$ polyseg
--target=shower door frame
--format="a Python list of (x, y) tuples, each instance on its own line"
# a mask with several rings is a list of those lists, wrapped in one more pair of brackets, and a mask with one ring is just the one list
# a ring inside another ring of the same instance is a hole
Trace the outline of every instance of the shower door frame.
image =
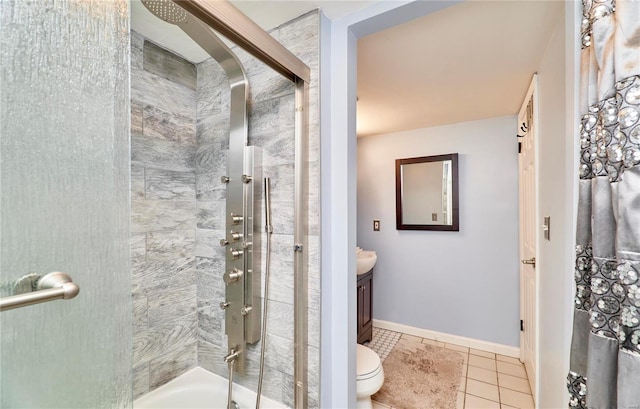
[(308, 273), (308, 203), (307, 199), (308, 173), (308, 99), (310, 76), (309, 67), (260, 27), (227, 1), (209, 0), (185, 0), (177, 2), (180, 6), (295, 84), (295, 123), (294, 196), (294, 300), (294, 409), (303, 409), (308, 407), (308, 382), (307, 378), (308, 360)]

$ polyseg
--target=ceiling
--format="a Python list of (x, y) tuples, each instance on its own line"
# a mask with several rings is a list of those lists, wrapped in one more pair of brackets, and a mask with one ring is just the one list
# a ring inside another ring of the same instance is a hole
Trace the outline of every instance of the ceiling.
[[(359, 137), (516, 114), (550, 37), (552, 28), (563, 5), (563, 1), (523, 0), (499, 1), (471, 0), (359, 39), (358, 44), (358, 79), (357, 132)], [(378, 1), (273, 1), (236, 0), (231, 2), (264, 29), (269, 30), (315, 8), (321, 8), (330, 19), (337, 19), (355, 11), (369, 6)], [(209, 56), (179, 29), (156, 18), (137, 0), (131, 2), (132, 29), (195, 63), (205, 60)]]
[[(229, 1), (265, 30), (270, 30), (305, 13), (315, 9), (320, 8), (329, 19), (334, 20), (375, 3), (380, 0), (358, 0), (324, 1), (308, 0), (286, 1), (263, 0), (259, 1), (253, 0), (233, 0)], [(138, 0), (131, 0), (131, 28), (142, 35), (160, 45), (175, 52), (193, 63), (198, 63), (210, 57), (176, 26), (163, 22), (148, 11), (144, 5)]]
[(520, 1), (467, 1), (440, 11), (359, 39), (358, 44), (358, 95), (357, 120), (358, 136), (375, 135), (508, 115), (516, 115), (551, 35), (553, 26), (561, 12), (563, 1)]

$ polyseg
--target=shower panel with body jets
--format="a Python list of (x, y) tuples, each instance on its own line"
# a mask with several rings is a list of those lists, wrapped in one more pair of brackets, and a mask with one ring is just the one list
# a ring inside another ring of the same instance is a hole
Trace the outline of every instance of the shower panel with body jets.
[[(260, 212), (261, 184), (261, 148), (248, 145), (247, 105), (248, 93), (248, 83), (243, 67), (234, 54), (207, 25), (170, 0), (141, 0), (147, 9), (159, 18), (180, 28), (222, 66), (230, 84), (230, 128), (227, 173), (220, 182), (226, 184), (226, 236), (220, 240), (220, 245), (226, 247), (225, 272), (222, 278), (225, 283), (225, 299), (218, 304), (225, 312), (225, 329), (228, 345), (228, 354), (223, 358), (229, 367), (228, 409), (239, 407), (232, 399), (233, 372), (245, 373), (246, 345), (258, 342), (261, 338), (261, 313), (263, 309), (260, 304), (261, 292), (261, 232), (263, 227)], [(269, 180), (265, 178), (265, 231), (267, 235), (267, 258), (265, 286), (268, 286), (270, 239), (271, 234), (269, 197)], [(265, 340), (262, 336), (260, 369), (256, 407), (259, 407), (264, 365)], [(266, 326), (266, 311), (268, 289), (265, 288), (263, 330)]]

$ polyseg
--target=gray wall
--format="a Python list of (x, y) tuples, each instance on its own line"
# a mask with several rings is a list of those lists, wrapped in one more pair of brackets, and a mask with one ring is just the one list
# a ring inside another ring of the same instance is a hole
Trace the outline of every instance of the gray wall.
[[(293, 272), (294, 96), (293, 84), (235, 46), (234, 51), (244, 66), (250, 84), (249, 127), (249, 144), (263, 148), (263, 177), (271, 177), (273, 225), (272, 251), (265, 375), (263, 392), (266, 396), (293, 406)], [(226, 377), (228, 369), (222, 358), (227, 352), (227, 343), (224, 331), (224, 314), (217, 305), (224, 297), (224, 250), (216, 244), (224, 235), (225, 186), (220, 183), (220, 177), (226, 173), (229, 121), (228, 117), (229, 91), (227, 79), (218, 64), (211, 59), (198, 65), (196, 185), (198, 213), (196, 237), (196, 247), (198, 282), (198, 365)], [(272, 35), (311, 67), (310, 101), (310, 126), (309, 169), (310, 173), (309, 260), (309, 371), (310, 407), (318, 407), (319, 313), (319, 210), (319, 154), (318, 98), (319, 18), (318, 12), (312, 12), (271, 31)], [(259, 365), (260, 342), (248, 347), (246, 375), (233, 375), (238, 383), (255, 390)]]
[(131, 313), (129, 253), (129, 38), (128, 1), (39, 0), (35, 1), (0, 1), (1, 133), (0, 168), (0, 229), (1, 233), (0, 282), (11, 282), (28, 273), (45, 274), (54, 271), (66, 271), (80, 287), (80, 293), (72, 300), (58, 301), (2, 312), (0, 356), (0, 406), (4, 408), (125, 408), (131, 405)]
[(196, 184), (195, 159), (197, 147), (196, 138), (196, 66), (144, 39), (139, 33), (131, 32), (131, 210), (132, 285), (134, 332), (133, 367), (134, 373), (134, 398), (156, 388), (195, 366), (197, 362), (196, 347), (197, 327), (196, 304), (197, 283), (195, 249), (196, 225)]
[[(513, 346), (519, 346), (518, 193), (517, 145), (514, 136), (516, 125), (515, 117), (503, 117), (358, 139), (358, 245), (366, 250), (376, 250), (378, 258), (374, 271), (374, 289), (373, 314), (376, 319)], [(460, 232), (420, 231), (399, 231), (395, 229), (395, 159), (449, 153), (459, 153)], [(381, 220), (381, 232), (372, 232), (373, 218)]]

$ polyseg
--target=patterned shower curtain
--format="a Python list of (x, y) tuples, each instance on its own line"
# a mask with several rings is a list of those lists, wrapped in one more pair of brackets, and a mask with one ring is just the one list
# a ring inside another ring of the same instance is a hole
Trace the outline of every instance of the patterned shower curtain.
[(576, 290), (572, 345), (568, 384), (570, 395), (569, 406), (579, 408), (640, 408), (640, 0), (583, 0), (582, 43), (581, 60), (580, 143), (581, 149), (575, 278)]

